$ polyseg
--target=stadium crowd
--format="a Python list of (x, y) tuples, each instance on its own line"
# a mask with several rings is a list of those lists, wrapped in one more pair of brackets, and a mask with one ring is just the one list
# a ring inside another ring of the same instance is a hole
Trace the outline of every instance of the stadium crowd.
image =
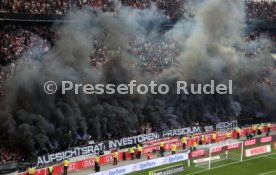
[(22, 152), (17, 148), (9, 143), (6, 137), (1, 135), (0, 136), (0, 163), (2, 163), (10, 161), (24, 161), (24, 156)]
[(60, 0), (56, 1), (46, 0), (19, 0), (21, 1), (13, 0), (2, 0), (0, 3), (0, 12), (9, 13), (29, 14), (40, 14), (51, 15), (55, 14), (60, 15), (66, 14), (69, 7), (69, 5), (68, 0)]
[[(0, 65), (8, 65), (9, 69), (0, 68), (0, 98), (4, 96), (5, 92), (4, 84), (13, 74), (19, 70), (21, 63), (30, 67), (34, 67), (33, 60), (39, 61), (42, 55), (51, 50), (54, 46), (55, 41), (59, 38), (58, 32), (53, 28), (49, 26), (34, 24), (30, 25), (14, 24), (9, 23), (0, 26)], [(139, 59), (139, 65), (135, 65), (143, 72), (147, 72), (151, 74), (157, 74), (168, 68), (178, 64), (177, 57), (180, 51), (179, 44), (177, 41), (169, 41), (157, 39), (160, 34), (156, 32), (151, 32), (144, 38), (134, 37), (132, 42), (128, 48), (128, 52)], [(82, 8), (86, 6), (93, 8), (101, 8), (105, 11), (110, 11), (114, 10), (114, 2), (111, 0), (80, 0), (76, 1), (70, 0), (60, 0), (56, 1), (46, 0), (24, 0), (20, 1), (12, 0), (2, 0), (0, 3), (0, 13), (38, 14), (51, 15), (65, 15), (70, 8)], [(247, 17), (251, 20), (259, 20), (271, 22), (275, 22), (276, 18), (276, 3), (263, 1), (259, 2), (253, 1), (246, 1)], [(109, 44), (102, 42), (98, 39), (94, 39), (91, 43), (91, 49), (96, 50), (91, 53), (90, 60), (92, 65), (99, 68), (109, 60), (113, 53), (120, 53), (120, 48), (109, 48)], [(153, 2), (163, 11), (167, 18), (174, 19), (180, 17), (184, 11), (184, 5), (181, 0), (154, 0)], [(243, 38), (246, 41), (258, 40), (263, 34), (275, 42), (271, 45), (265, 45), (261, 48), (244, 49), (246, 56), (254, 58), (261, 50), (275, 48), (276, 38), (276, 33), (266, 31), (264, 32), (251, 32)], [(3, 135), (0, 139), (0, 162), (11, 161), (16, 161), (24, 159), (23, 155), (20, 151), (8, 144), (7, 139)], [(150, 0), (122, 0), (122, 4), (135, 8), (147, 8), (151, 2)], [(268, 84), (273, 84), (267, 77), (270, 72), (276, 69), (272, 67), (265, 68), (260, 74), (259, 81)], [(149, 133), (156, 130), (148, 123), (144, 123), (137, 133)], [(123, 136), (109, 136), (101, 139), (101, 140), (118, 138)]]
[[(47, 53), (54, 45), (55, 41), (59, 38), (59, 34), (54, 29), (44, 25), (30, 26), (24, 26), (17, 24), (10, 24), (0, 27), (0, 65), (9, 65), (11, 74), (18, 70), (20, 64), (26, 64), (28, 67), (33, 66), (28, 60), (35, 60), (39, 61), (43, 55), (43, 53)], [(177, 58), (181, 50), (178, 41), (168, 41), (159, 36), (160, 34), (156, 32), (151, 32), (145, 37), (133, 37), (133, 39), (127, 50), (132, 55), (139, 59), (139, 64), (135, 66), (139, 67), (140, 71), (146, 73), (157, 74), (168, 68), (169, 68), (178, 64)], [(258, 53), (264, 50), (268, 50), (276, 47), (276, 34), (272, 32), (267, 31), (263, 32), (252, 32), (245, 36), (244, 40), (249, 43), (248, 46), (239, 48), (244, 51), (245, 55), (252, 58), (256, 57)], [(95, 50), (91, 54), (90, 58), (91, 64), (97, 68), (99, 68), (104, 64), (115, 54), (121, 54), (121, 47), (111, 48), (108, 46), (111, 44), (98, 40), (100, 39), (94, 39), (91, 43), (91, 50)], [(265, 36), (274, 42), (256, 47), (254, 45), (250, 47), (250, 41), (257, 40), (261, 36)], [(1, 80), (5, 79), (4, 71), (1, 71)]]
[[(80, 9), (86, 6), (95, 9), (101, 9), (104, 11), (114, 11), (115, 7), (115, 1), (111, 0), (60, 0), (56, 1), (46, 0), (23, 0), (19, 1), (15, 0), (2, 0), (0, 3), (0, 13), (7, 13), (30, 14), (57, 15), (65, 15), (69, 9)], [(181, 17), (185, 11), (185, 1), (179, 0), (121, 0), (122, 5), (128, 6), (132, 8), (138, 8), (143, 9), (149, 7), (153, 3), (160, 9), (163, 11), (167, 18), (174, 19)], [(258, 20), (262, 21), (275, 22), (276, 18), (276, 2), (264, 0), (260, 1), (254, 0), (246, 0), (245, 4), (248, 20)], [(186, 4), (192, 4), (190, 2)]]
[[(10, 65), (11, 69), (11, 73), (18, 70), (16, 65), (29, 63), (28, 60), (40, 60), (43, 53), (47, 53), (54, 45), (55, 41), (59, 38), (58, 32), (53, 28), (43, 25), (30, 25), (10, 24), (0, 26), (0, 65)], [(152, 74), (157, 74), (168, 68), (178, 64), (177, 57), (181, 50), (178, 41), (168, 41), (159, 37), (160, 33), (151, 31), (146, 37), (133, 37), (132, 41), (127, 50), (132, 55), (139, 59), (139, 69), (143, 72), (148, 72)], [(121, 47), (113, 48), (108, 47), (110, 44), (95, 38), (91, 43), (91, 50), (96, 50), (91, 53), (90, 60), (92, 65), (99, 68), (104, 64), (115, 54), (120, 54), (121, 50)], [(244, 47), (239, 49), (244, 51), (245, 55), (249, 57), (255, 57), (260, 52), (264, 50), (268, 50), (276, 47), (276, 33), (268, 31), (262, 32), (251, 32), (244, 37), (244, 40), (249, 43), (251, 41), (258, 40), (261, 36), (265, 36), (274, 42), (256, 47)], [(1, 75), (4, 74), (2, 70)]]
[(10, 24), (1, 25), (0, 30), (0, 56), (1, 60), (0, 61), (1, 65), (6, 65), (10, 63), (14, 63), (18, 58), (22, 58), (23, 60), (27, 58), (31, 59), (36, 56), (37, 56), (35, 52), (48, 52), (54, 41), (57, 38), (56, 33), (52, 28), (42, 25), (35, 26), (31, 25), (20, 25), (9, 23)]
[[(153, 74), (157, 74), (170, 67), (177, 64), (177, 56), (180, 51), (180, 47), (177, 41), (168, 41), (164, 39), (160, 39), (159, 33), (151, 31), (144, 37), (139, 37), (133, 36), (130, 44), (127, 49), (128, 53), (139, 59), (139, 64), (138, 62), (136, 66), (140, 69), (141, 72), (147, 72)], [(91, 55), (90, 59), (91, 59), (92, 64), (98, 68), (100, 67), (110, 59), (112, 55), (119, 54), (122, 52), (120, 47), (113, 48), (109, 48), (109, 43), (105, 43), (95, 39), (92, 46), (95, 51)]]
[(267, 1), (263, 0), (259, 1), (250, 0), (246, 2), (246, 4), (247, 18), (250, 20), (254, 20), (271, 22), (275, 22), (276, 20), (276, 1)]
[[(104, 11), (114, 11), (115, 7), (115, 1), (111, 0), (60, 0), (56, 1), (46, 0), (40, 1), (42, 0), (25, 0), (21, 1), (13, 0), (2, 0), (0, 3), (0, 12), (5, 13), (33, 14), (54, 15), (65, 15), (69, 9), (81, 9), (85, 7), (96, 9), (101, 9)], [(179, 0), (152, 0), (154, 1), (146, 0), (121, 0), (122, 5), (128, 6), (132, 8), (138, 8), (143, 9), (149, 7), (153, 3), (160, 9), (161, 9), (168, 18), (173, 19), (180, 17), (183, 13), (183, 1)]]
[(244, 53), (244, 55), (248, 58), (254, 59), (255, 58), (259, 55), (275, 50), (276, 46), (276, 33), (273, 31), (252, 31), (254, 32), (249, 32), (244, 35), (243, 38), (244, 42), (242, 43), (238, 43), (235, 46), (236, 49)]

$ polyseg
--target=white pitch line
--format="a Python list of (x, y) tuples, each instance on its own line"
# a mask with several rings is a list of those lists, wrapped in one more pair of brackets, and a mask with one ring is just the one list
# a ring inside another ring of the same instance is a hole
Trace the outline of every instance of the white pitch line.
[(259, 174), (260, 175), (264, 175), (269, 174), (273, 172), (276, 172), (276, 170), (273, 170), (271, 171)]
[[(260, 158), (267, 157), (267, 156), (276, 154), (276, 153), (269, 153), (271, 154), (267, 154), (262, 156), (257, 156), (252, 158), (248, 158), (248, 159), (241, 161), (244, 162)], [(230, 164), (225, 164), (220, 166), (216, 166), (216, 167), (210, 169), (210, 170), (219, 168), (230, 165), (234, 164), (241, 163), (239, 160), (238, 162), (228, 163)], [(202, 172), (209, 171), (209, 169), (205, 169), (207, 170), (202, 170), (188, 174), (187, 175), (197, 174)]]

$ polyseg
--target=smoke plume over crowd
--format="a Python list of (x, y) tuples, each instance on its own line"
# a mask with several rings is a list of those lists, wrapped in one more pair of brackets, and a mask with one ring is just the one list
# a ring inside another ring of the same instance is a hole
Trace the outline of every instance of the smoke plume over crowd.
[[(242, 35), (247, 28), (245, 20), (243, 1), (237, 0), (209, 0), (198, 4), (193, 18), (181, 19), (169, 30), (155, 38), (153, 42), (172, 41), (177, 40), (182, 48), (177, 58), (180, 64), (164, 71), (160, 74), (144, 76), (136, 65), (139, 65), (139, 60), (129, 53), (128, 47), (136, 39), (145, 40), (149, 30), (158, 30), (165, 20), (161, 12), (153, 5), (148, 9), (141, 10), (126, 8), (117, 3), (117, 16), (112, 16), (108, 13), (97, 11), (84, 10), (80, 12), (72, 12), (68, 19), (72, 21), (60, 27), (61, 38), (55, 43), (55, 48), (44, 57), (36, 69), (27, 69), (15, 75), (7, 85), (8, 92), (3, 103), (0, 116), (1, 132), (7, 133), (13, 143), (19, 145), (26, 151), (37, 153), (44, 148), (52, 150), (58, 147), (63, 148), (74, 145), (77, 140), (86, 139), (91, 136), (94, 140), (108, 135), (117, 136), (125, 136), (137, 132), (137, 128), (146, 122), (150, 122), (157, 130), (163, 130), (185, 126), (200, 121), (211, 121), (215, 122), (235, 118), (239, 115), (255, 115), (259, 113), (269, 116), (275, 115), (275, 91), (269, 89), (265, 86), (256, 82), (258, 72), (265, 66), (273, 65), (268, 53), (263, 53), (250, 62), (239, 49), (239, 45), (243, 45)], [(104, 84), (111, 83), (116, 84), (127, 83), (131, 80), (137, 80), (137, 82), (146, 83), (152, 80), (167, 84), (174, 89), (177, 80), (200, 83), (209, 83), (211, 79), (223, 83), (233, 80), (233, 95), (178, 95), (173, 91), (165, 95), (134, 95), (89, 95), (68, 93), (62, 96), (59, 89), (55, 95), (49, 95), (44, 92), (43, 85), (50, 80), (59, 82), (66, 80), (78, 83)], [(108, 42), (110, 48), (120, 48), (120, 53), (112, 56), (102, 69), (91, 68), (89, 64), (89, 56), (93, 51), (89, 46), (96, 37), (98, 41)], [(269, 40), (254, 41), (250, 44), (255, 45)]]

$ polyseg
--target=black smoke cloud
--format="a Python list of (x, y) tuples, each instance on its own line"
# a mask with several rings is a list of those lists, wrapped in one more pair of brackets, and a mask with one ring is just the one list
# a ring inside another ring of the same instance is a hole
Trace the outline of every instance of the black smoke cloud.
[[(243, 6), (240, 1), (230, 1), (210, 0), (199, 4), (194, 18), (180, 21), (170, 30), (155, 40), (164, 40), (177, 39), (181, 42), (182, 50), (178, 57), (180, 64), (171, 70), (167, 70), (157, 76), (143, 76), (134, 65), (139, 63), (138, 59), (128, 54), (127, 50), (128, 46), (133, 40), (133, 35), (139, 38), (146, 38), (147, 28), (158, 27), (164, 20), (160, 12), (154, 7), (144, 10), (137, 10), (120, 7), (117, 16), (113, 17), (108, 13), (86, 11), (72, 13), (69, 20), (74, 21), (61, 27), (61, 38), (57, 41), (54, 49), (46, 55), (35, 69), (25, 70), (17, 74), (7, 85), (8, 92), (2, 107), (0, 120), (1, 132), (6, 133), (14, 144), (19, 145), (26, 151), (36, 153), (43, 148), (50, 150), (57, 148), (66, 148), (75, 144), (77, 139), (86, 139), (90, 134), (94, 140), (107, 135), (124, 136), (137, 132), (138, 128), (145, 122), (150, 122), (158, 130), (162, 130), (189, 125), (196, 121), (218, 121), (236, 118), (240, 113), (254, 115), (259, 112), (274, 115), (275, 92), (268, 91), (266, 86), (256, 83), (257, 75), (261, 68), (261, 60), (268, 59), (267, 55), (256, 58), (255, 63), (244, 64), (246, 58), (232, 46), (236, 43), (244, 43), (241, 39), (242, 33), (245, 26)], [(47, 95), (43, 89), (43, 84), (49, 80), (57, 82), (67, 80), (77, 83), (112, 83), (116, 84), (127, 83), (133, 79), (141, 83), (146, 83), (152, 80), (170, 85), (170, 93), (166, 95), (122, 95), (118, 94), (112, 95), (89, 95), (68, 93), (61, 95), (60, 88), (55, 95)], [(207, 83), (212, 79), (224, 83), (233, 78), (234, 90), (233, 95), (176, 95), (176, 80), (182, 80), (200, 83)], [(93, 38), (108, 42), (114, 48), (121, 47), (121, 53), (113, 58), (99, 70), (92, 68), (89, 64), (90, 53), (95, 51), (90, 45)]]

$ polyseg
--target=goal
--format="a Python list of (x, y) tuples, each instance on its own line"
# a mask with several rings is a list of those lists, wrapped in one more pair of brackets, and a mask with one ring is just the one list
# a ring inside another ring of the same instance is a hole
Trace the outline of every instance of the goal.
[(193, 158), (188, 160), (188, 166), (193, 166), (202, 168), (207, 169), (211, 169), (211, 167), (220, 166), (227, 164), (231, 164), (235, 162), (241, 162), (243, 159), (243, 142), (232, 139), (228, 140), (227, 140), (216, 143), (203, 145), (199, 145), (196, 150), (191, 152), (191, 157)]

